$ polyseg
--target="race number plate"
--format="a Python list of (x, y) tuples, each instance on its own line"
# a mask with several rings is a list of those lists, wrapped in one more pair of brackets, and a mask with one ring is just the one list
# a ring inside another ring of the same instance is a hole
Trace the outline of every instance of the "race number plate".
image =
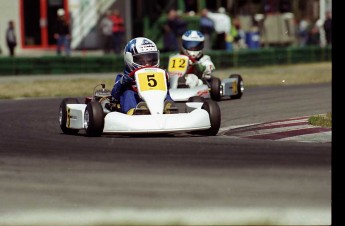
[(159, 90), (166, 91), (167, 89), (165, 78), (165, 72), (162, 70), (141, 70), (137, 72), (137, 75), (139, 88), (141, 92), (146, 91), (155, 90)]
[(177, 55), (177, 56), (170, 57), (168, 67), (168, 71), (171, 72), (178, 72), (183, 73), (187, 70), (188, 64), (188, 57), (186, 56), (181, 55)]
[(237, 81), (234, 81), (232, 84), (232, 92), (233, 94), (237, 94), (238, 93), (237, 86)]

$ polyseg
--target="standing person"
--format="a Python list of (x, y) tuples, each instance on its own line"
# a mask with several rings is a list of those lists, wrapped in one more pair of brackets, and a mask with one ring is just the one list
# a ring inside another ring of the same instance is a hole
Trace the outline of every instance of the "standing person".
[(121, 52), (122, 47), (123, 43), (123, 39), (125, 30), (124, 21), (121, 15), (120, 16), (120, 11), (117, 9), (115, 9), (110, 16), (110, 18), (113, 24), (112, 28), (113, 46), (115, 54), (120, 54)]
[(201, 12), (200, 23), (199, 22), (200, 28), (200, 32), (202, 32), (204, 36), (205, 41), (204, 42), (204, 50), (207, 51), (211, 50), (212, 44), (212, 35), (214, 31), (214, 23), (207, 15), (208, 11), (205, 7)]
[(309, 30), (308, 37), (306, 43), (306, 45), (311, 46), (309, 45), (319, 46), (320, 44), (320, 35), (319, 28), (316, 24)]
[[(118, 74), (116, 77), (114, 86), (111, 92), (111, 94), (114, 98), (120, 102), (120, 112), (130, 115), (136, 114), (136, 109), (140, 107), (140, 103), (142, 100), (138, 94), (134, 79), (132, 76), (136, 71), (144, 67), (159, 67), (160, 60), (159, 57), (159, 51), (155, 43), (151, 40), (147, 38), (142, 37), (138, 37), (133, 39), (128, 42), (124, 49), (124, 62), (125, 66), (123, 74)], [(165, 103), (165, 111), (174, 104), (168, 92)]]
[(163, 47), (162, 52), (170, 52), (177, 51), (178, 49), (178, 44), (177, 39), (174, 33), (171, 29), (167, 24), (164, 24), (162, 28), (163, 36)]
[(237, 35), (234, 35), (234, 40), (235, 48), (240, 49), (248, 48), (247, 47), (245, 41), (245, 31), (241, 28), (241, 24), (239, 18), (235, 17), (233, 21), (233, 28), (237, 30), (236, 31)]
[(167, 20), (165, 24), (164, 24), (162, 28), (163, 34), (163, 48), (162, 52), (169, 52), (178, 51), (178, 43), (177, 38), (174, 32), (172, 26), (171, 28), (171, 23), (168, 22), (172, 20), (173, 20), (175, 16), (175, 12), (172, 11), (174, 10), (170, 10), (167, 16)]
[(111, 19), (110, 20), (111, 12), (112, 11), (107, 11), (101, 21), (100, 26), (102, 34), (102, 45), (104, 54), (108, 54), (114, 49), (113, 46), (113, 40), (112, 36), (113, 32), (112, 33), (113, 27), (113, 23)]
[(302, 18), (298, 24), (298, 37), (299, 45), (300, 47), (304, 47), (307, 44), (309, 32), (310, 26), (309, 20), (305, 18)]
[(11, 19), (8, 23), (8, 27), (6, 33), (6, 40), (7, 46), (9, 50), (10, 56), (12, 56), (12, 58), (15, 54), (15, 48), (17, 44), (17, 41), (14, 27), (14, 23)]
[(324, 30), (325, 32), (325, 36), (327, 43), (327, 45), (332, 45), (332, 15), (331, 11), (327, 11), (326, 14), (326, 19), (323, 25)]
[(167, 43), (165, 44), (170, 46), (166, 46), (164, 47), (172, 51), (178, 51), (182, 41), (181, 38), (182, 34), (186, 31), (187, 31), (187, 22), (184, 20), (179, 16), (177, 11), (173, 9), (171, 9), (168, 13), (168, 17), (167, 22), (164, 26), (165, 34), (168, 38), (166, 39), (172, 41), (171, 43)]
[[(0, 56), (2, 53), (2, 49), (0, 44)], [(1, 26), (0, 28), (1, 30)], [(0, 40), (1, 42), (1, 38)]]
[(61, 50), (63, 46), (66, 56), (70, 56), (71, 48), (70, 50), (71, 35), (70, 30), (70, 26), (65, 14), (65, 10), (61, 8), (57, 10), (57, 13), (58, 17), (56, 22), (55, 29), (54, 37), (57, 41), (57, 55), (61, 55)]
[(225, 50), (226, 48), (226, 37), (230, 34), (231, 26), (231, 21), (230, 17), (226, 14), (225, 9), (226, 8), (221, 7), (218, 9), (218, 13), (207, 12), (207, 16), (213, 20), (215, 25), (215, 30), (217, 34), (215, 45), (214, 49), (221, 50)]

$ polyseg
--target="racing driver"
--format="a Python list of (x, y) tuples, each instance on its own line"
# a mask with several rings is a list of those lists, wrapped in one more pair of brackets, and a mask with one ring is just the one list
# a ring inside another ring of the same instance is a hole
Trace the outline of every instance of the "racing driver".
[(199, 79), (205, 79), (209, 81), (211, 78), (211, 73), (215, 68), (214, 64), (211, 60), (210, 56), (204, 55), (203, 51), (204, 45), (204, 40), (205, 40), (204, 36), (200, 31), (196, 30), (187, 30), (182, 36), (182, 40), (181, 53), (189, 57), (190, 61), (190, 65), (186, 73), (187, 73), (186, 83), (190, 88), (203, 84)]
[[(120, 102), (120, 111), (126, 114), (132, 115), (136, 114), (136, 110), (141, 107), (140, 105), (142, 101), (138, 94), (133, 76), (134, 72), (144, 67), (159, 67), (160, 60), (159, 59), (159, 51), (155, 43), (151, 40), (147, 38), (143, 37), (138, 37), (129, 41), (126, 45), (124, 51), (124, 62), (125, 66), (123, 74), (119, 74), (116, 76), (115, 83), (111, 92), (112, 97)], [(165, 113), (170, 108), (175, 105), (168, 92), (165, 102)]]

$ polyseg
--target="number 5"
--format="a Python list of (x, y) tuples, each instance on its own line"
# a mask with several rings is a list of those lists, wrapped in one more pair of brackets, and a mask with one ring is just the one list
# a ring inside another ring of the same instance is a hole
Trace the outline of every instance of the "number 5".
[(154, 74), (150, 75), (147, 75), (148, 85), (149, 87), (153, 87), (157, 86), (157, 82), (154, 78)]

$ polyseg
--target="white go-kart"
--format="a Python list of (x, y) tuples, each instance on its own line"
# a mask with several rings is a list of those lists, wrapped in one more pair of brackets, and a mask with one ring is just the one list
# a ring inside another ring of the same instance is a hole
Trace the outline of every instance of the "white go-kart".
[(161, 133), (178, 133), (185, 132), (202, 135), (213, 136), (217, 134), (219, 130), (221, 121), (221, 113), (217, 102), (197, 97), (192, 97), (186, 102), (183, 111), (176, 107), (173, 103), (167, 106), (166, 98), (168, 89), (165, 71), (159, 68), (150, 67), (138, 70), (134, 74), (139, 96), (144, 100), (138, 104), (136, 111), (138, 114), (131, 115), (125, 114), (119, 111), (119, 103), (112, 99), (110, 90), (106, 89), (104, 84), (100, 84), (95, 87), (92, 97), (85, 97), (85, 103), (79, 103), (78, 98), (66, 98), (62, 100), (59, 109), (59, 122), (62, 132), (66, 134), (76, 134), (81, 130), (85, 130), (87, 136), (100, 136), (103, 134), (138, 134)]
[(205, 79), (200, 79), (198, 86), (192, 87), (186, 85), (186, 82), (188, 74), (187, 70), (190, 63), (189, 56), (177, 54), (169, 58), (168, 68), (170, 87), (170, 95), (174, 101), (187, 101), (190, 97), (195, 96), (199, 96), (208, 99), (210, 98), (216, 101), (222, 100), (222, 97), (229, 97), (232, 99), (239, 99), (242, 97), (244, 90), (244, 83), (241, 75), (237, 74), (231, 74), (228, 78), (221, 80), (219, 78), (212, 76), (209, 82)]

